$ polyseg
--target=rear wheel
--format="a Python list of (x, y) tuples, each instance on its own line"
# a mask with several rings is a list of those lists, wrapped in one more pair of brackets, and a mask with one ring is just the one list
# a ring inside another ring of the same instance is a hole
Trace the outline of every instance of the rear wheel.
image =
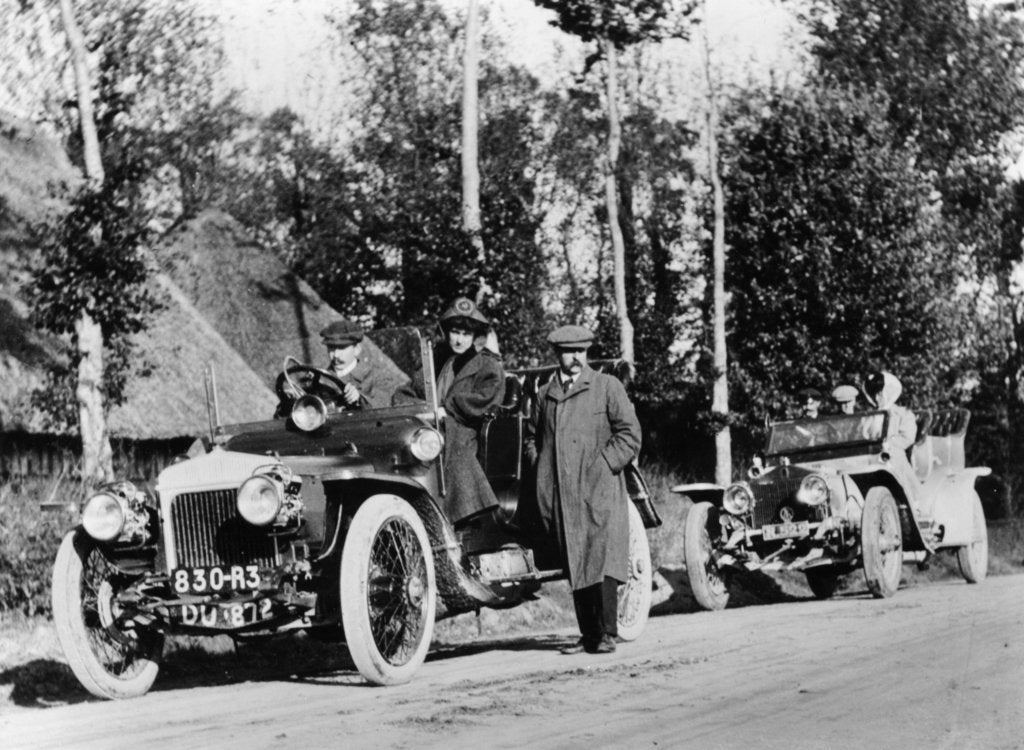
[(691, 589), (698, 604), (709, 610), (719, 610), (725, 607), (729, 598), (729, 593), (723, 573), (718, 567), (712, 554), (713, 548), (707, 527), (710, 514), (714, 512), (714, 508), (708, 501), (693, 504), (686, 518), (684, 530), (684, 559)]
[(830, 599), (835, 593), (838, 586), (839, 576), (833, 567), (820, 567), (806, 570), (805, 573), (808, 585), (815, 597), (819, 599)]
[(55, 560), (52, 583), (53, 619), (59, 642), (72, 671), (86, 690), (97, 697), (115, 699), (138, 697), (146, 693), (158, 676), (165, 638), (159, 633), (138, 627), (126, 617), (117, 600), (117, 594), (132, 583), (133, 579), (119, 572), (109, 561), (94, 541), (82, 531), (76, 529), (64, 537)]
[(421, 519), (406, 501), (394, 495), (376, 495), (367, 499), (355, 513), (345, 539), (340, 569), (340, 590), (343, 628), (349, 651), (360, 674), (372, 685), (389, 685), (407, 682), (423, 663), (430, 645), (436, 610), (436, 582), (430, 542)]
[(971, 500), (973, 529), (973, 541), (968, 545), (957, 549), (957, 559), (961, 573), (968, 583), (978, 583), (986, 578), (988, 563), (988, 542), (987, 527), (983, 509), (979, 496), (973, 491)]
[(634, 504), (630, 501), (628, 505), (629, 533), (629, 578), (618, 590), (618, 607), (617, 628), (619, 638), (625, 641), (632, 641), (639, 637), (645, 628), (649, 617), (652, 597), (652, 569), (649, 544), (643, 522)]
[(902, 573), (902, 531), (897, 505), (890, 491), (881, 487), (875, 487), (868, 492), (863, 510), (861, 528), (861, 541), (864, 573), (867, 587), (875, 598), (889, 598), (897, 591)]

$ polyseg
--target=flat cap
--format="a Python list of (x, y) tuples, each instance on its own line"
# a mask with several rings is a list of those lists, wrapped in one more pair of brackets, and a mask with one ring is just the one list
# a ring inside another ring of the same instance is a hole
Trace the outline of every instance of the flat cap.
[(442, 326), (446, 328), (458, 322), (468, 325), (474, 330), (486, 330), (491, 323), (480, 311), (476, 304), (467, 297), (459, 297), (443, 312), (440, 318)]
[(823, 397), (821, 391), (816, 388), (810, 387), (806, 387), (797, 392), (798, 399), (806, 399), (811, 398), (818, 401), (821, 401)]
[(594, 339), (594, 335), (588, 328), (577, 325), (566, 325), (556, 329), (549, 334), (547, 339), (550, 344), (558, 348), (571, 349), (586, 349), (590, 347)]
[(855, 386), (849, 385), (841, 385), (834, 388), (831, 394), (832, 399), (838, 403), (844, 403), (856, 400), (859, 394), (858, 390)]
[(327, 347), (346, 347), (358, 343), (363, 339), (364, 335), (362, 328), (356, 323), (352, 321), (343, 319), (330, 324), (321, 331), (321, 335), (324, 343)]

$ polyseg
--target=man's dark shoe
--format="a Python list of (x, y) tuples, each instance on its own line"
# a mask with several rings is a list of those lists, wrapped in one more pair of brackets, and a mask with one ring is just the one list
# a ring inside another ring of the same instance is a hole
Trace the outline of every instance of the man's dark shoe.
[(582, 638), (574, 644), (563, 646), (560, 650), (560, 652), (567, 655), (576, 654), (592, 650), (589, 648), (590, 644)]
[(616, 650), (616, 646), (615, 639), (608, 635), (604, 635), (601, 640), (590, 649), (587, 649), (589, 653), (599, 654), (614, 653)]

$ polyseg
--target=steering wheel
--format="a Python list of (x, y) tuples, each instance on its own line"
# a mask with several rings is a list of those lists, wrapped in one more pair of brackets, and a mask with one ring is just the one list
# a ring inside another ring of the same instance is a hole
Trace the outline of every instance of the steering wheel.
[(335, 404), (338, 408), (347, 408), (344, 397), (345, 383), (329, 371), (299, 362), (292, 357), (286, 357), (284, 366), (275, 383), (275, 391), (281, 403), (292, 403), (302, 396), (310, 394)]

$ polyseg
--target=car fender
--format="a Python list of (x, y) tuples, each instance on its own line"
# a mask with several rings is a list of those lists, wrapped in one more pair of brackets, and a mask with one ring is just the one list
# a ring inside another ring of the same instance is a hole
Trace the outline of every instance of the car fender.
[(966, 469), (951, 471), (931, 476), (922, 487), (922, 495), (932, 501), (932, 514), (934, 522), (941, 525), (944, 530), (940, 547), (957, 547), (966, 545), (974, 541), (974, 485), (977, 478), (989, 475), (992, 471), (986, 467), (975, 467)]
[(912, 551), (929, 550), (930, 548), (922, 536), (914, 514), (913, 505), (909, 500), (909, 492), (895, 473), (884, 465), (873, 471), (862, 473), (851, 473), (850, 476), (860, 491), (862, 496), (866, 498), (870, 489), (877, 486), (884, 486), (892, 493), (900, 512), (901, 528), (905, 550)]
[(393, 494), (405, 499), (417, 510), (431, 538), (431, 545), (444, 545), (445, 527), (450, 525), (423, 485), (407, 477), (371, 472), (353, 472), (343, 470), (322, 475), (318, 478), (325, 484), (328, 501), (327, 524), (324, 546), (317, 558), (318, 562), (331, 557), (342, 545), (348, 520), (364, 499), (377, 494)]
[(672, 492), (687, 496), (693, 503), (704, 502), (708, 502), (715, 506), (721, 508), (726, 487), (712, 483), (691, 483), (676, 485), (670, 488)]
[(488, 587), (467, 573), (462, 563), (462, 549), (451, 524), (427, 489), (416, 481), (404, 477), (386, 474), (368, 473), (352, 476), (341, 473), (328, 478), (333, 484), (327, 495), (356, 496), (357, 500), (353, 503), (333, 502), (337, 512), (330, 513), (332, 534), (331, 539), (316, 560), (321, 563), (342, 552), (349, 519), (362, 501), (375, 494), (395, 494), (410, 503), (422, 520), (430, 540), (434, 561), (438, 591), (443, 608), (438, 616), (443, 617), (497, 603), (500, 598)]

